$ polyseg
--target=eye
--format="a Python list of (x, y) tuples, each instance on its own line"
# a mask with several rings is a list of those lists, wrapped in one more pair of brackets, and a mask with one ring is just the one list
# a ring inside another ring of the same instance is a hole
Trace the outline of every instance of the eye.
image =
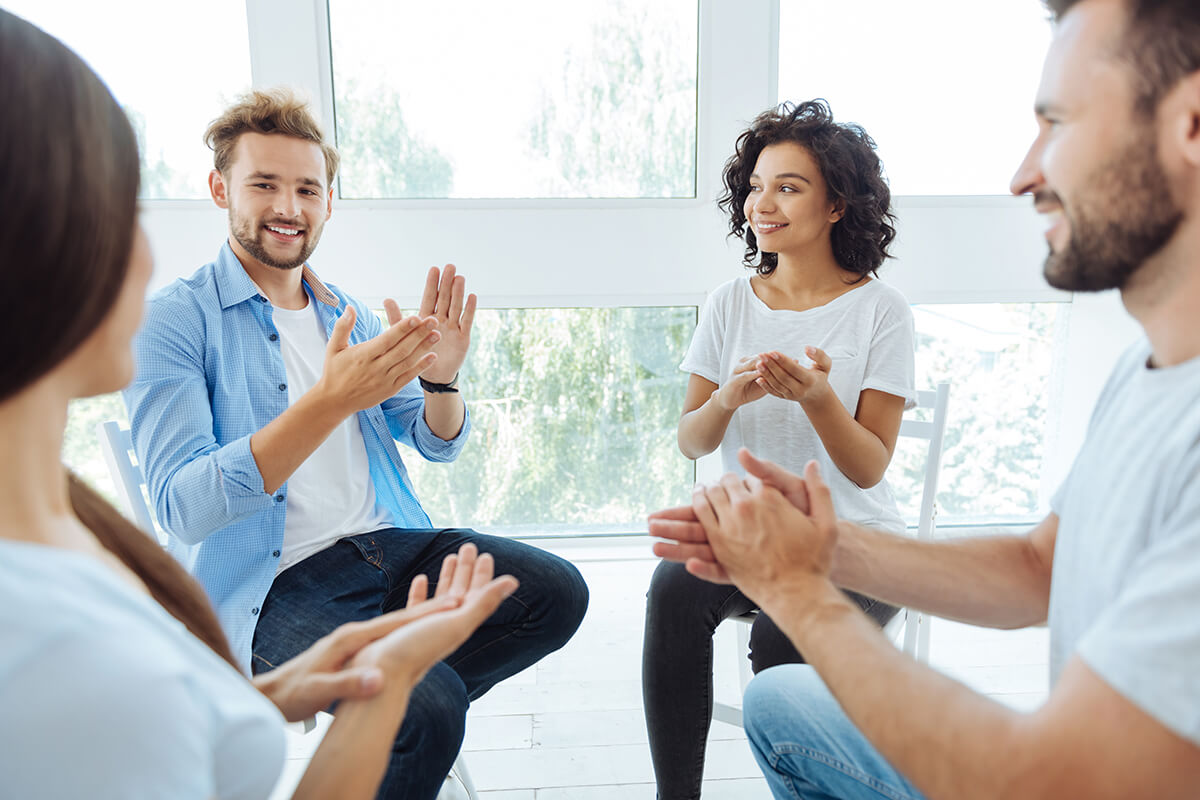
[(271, 188), (270, 184), (264, 183), (256, 183), (251, 185), (255, 188), (264, 189), (269, 189)]
[(761, 191), (761, 187), (757, 185), (751, 184), (748, 189), (749, 192), (752, 193)]
[(780, 187), (780, 192), (786, 192), (793, 193), (799, 190), (795, 187), (790, 185), (784, 185)]

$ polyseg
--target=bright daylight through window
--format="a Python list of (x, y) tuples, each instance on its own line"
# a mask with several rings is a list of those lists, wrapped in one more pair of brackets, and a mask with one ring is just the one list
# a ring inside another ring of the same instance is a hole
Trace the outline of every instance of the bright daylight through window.
[(342, 152), (341, 196), (347, 198), (663, 198), (696, 196), (697, 0), (525, 0), (518, 15), (504, 2), (469, 0), (446, 4), (385, 0), (329, 0), (338, 147)]
[(917, 4), (892, 0), (780, 0), (779, 100), (799, 100), (825, 96), (838, 120), (859, 122), (876, 140), (895, 195), (1002, 195), (1008, 192), (1009, 179), (1035, 135), (1033, 98), (1051, 31), (1044, 8), (1038, 2), (963, 2), (959, 0), (922, 0)]
[(235, 96), (251, 87), (251, 71), (244, 0), (208, 0), (204, 3), (162, 2), (158, 0), (113, 0), (99, 4), (90, 0), (5, 0), (4, 8), (47, 30), (81, 55), (102, 78), (128, 114), (137, 134), (142, 158), (141, 199), (195, 199), (208, 197), (207, 178), (212, 166), (212, 155), (200, 138), (207, 125)]

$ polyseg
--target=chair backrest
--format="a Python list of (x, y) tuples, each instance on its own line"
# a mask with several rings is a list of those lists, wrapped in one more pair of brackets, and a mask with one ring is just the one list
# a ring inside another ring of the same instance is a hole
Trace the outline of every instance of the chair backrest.
[(143, 492), (145, 478), (135, 458), (129, 430), (121, 427), (118, 422), (109, 420), (98, 425), (97, 431), (102, 451), (126, 515), (146, 532), (154, 534), (161, 542), (164, 538), (156, 527)]
[(903, 419), (901, 425), (900, 436), (927, 441), (923, 484), (918, 524), (918, 538), (924, 540), (932, 539), (936, 516), (936, 496), (939, 478), (947, 415), (950, 383), (939, 383), (934, 391), (917, 391), (917, 409), (932, 409), (933, 413), (930, 420)]

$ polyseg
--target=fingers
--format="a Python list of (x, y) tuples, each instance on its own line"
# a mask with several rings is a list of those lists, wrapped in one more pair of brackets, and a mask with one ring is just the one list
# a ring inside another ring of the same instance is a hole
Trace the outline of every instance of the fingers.
[(472, 327), (477, 305), (477, 296), (473, 293), (468, 295), (463, 310), (461, 318), (459, 320), (459, 324), (461, 331), (465, 334), (469, 334)]
[(757, 373), (760, 356), (751, 356), (740, 359), (734, 368), (732, 374), (737, 375), (748, 373)]
[(311, 678), (313, 692), (320, 699), (316, 705), (323, 709), (336, 700), (364, 699), (375, 695), (384, 685), (384, 672), (376, 666), (370, 667), (355, 668), (315, 676)]
[(652, 552), (657, 556), (666, 560), (681, 563), (694, 559), (715, 563), (716, 559), (709, 544), (682, 544), (671, 542), (655, 542), (652, 547)]
[(458, 565), (451, 590), (451, 595), (457, 597), (463, 597), (469, 592), (478, 556), (478, 551), (475, 545), (471, 543), (467, 543), (460, 548), (458, 554)]
[(732, 584), (733, 582), (725, 568), (714, 561), (708, 561), (696, 558), (686, 560), (685, 569), (691, 574), (709, 582), (721, 584)]
[(747, 448), (741, 447), (737, 454), (738, 461), (749, 474), (782, 490), (802, 480), (800, 477), (770, 461), (760, 459), (755, 456)]
[(805, 353), (814, 362), (814, 366), (823, 372), (827, 373), (831, 372), (832, 360), (823, 350), (814, 346), (805, 347)]
[(649, 520), (671, 520), (694, 521), (696, 519), (693, 508), (689, 505), (665, 509), (653, 512), (647, 516)]
[[(454, 265), (447, 265), (446, 272), (447, 281), (453, 276), (453, 280), (447, 288), (450, 294), (448, 304), (445, 308), (445, 319), (456, 326), (462, 314), (465, 294), (465, 277), (453, 275)], [(439, 319), (443, 319), (441, 312), (444, 305), (439, 301)]]
[(693, 510), (698, 521), (707, 533), (718, 529), (718, 519), (704, 486), (698, 485), (692, 492)]
[(823, 479), (816, 461), (812, 460), (807, 463), (805, 469), (805, 480), (808, 490), (810, 509), (809, 514), (817, 525), (822, 528), (836, 528), (837, 520), (830, 489)]
[(494, 576), (494, 557), (489, 553), (482, 553), (477, 558), (468, 590), (469, 592), (473, 592), (479, 589), (491, 581)]
[(349, 346), (350, 335), (356, 321), (356, 312), (352, 305), (347, 304), (341, 315), (335, 323), (331, 331), (327, 348), (333, 352), (338, 352), (345, 349)]
[(707, 543), (707, 537), (701, 524), (695, 519), (693, 508), (687, 510), (694, 515), (692, 520), (668, 520), (654, 519), (650, 520), (649, 533), (652, 537), (687, 543)]
[(461, 607), (453, 613), (465, 615), (471, 627), (462, 638), (464, 640), (481, 624), (494, 613), (504, 599), (511, 595), (519, 586), (518, 580), (513, 575), (503, 575), (489, 581), (468, 596)]
[(422, 317), (427, 317), (434, 314), (438, 294), (440, 273), (437, 267), (431, 267), (428, 273), (423, 291), (418, 313)]
[(397, 302), (394, 299), (388, 298), (384, 300), (384, 308), (387, 315), (389, 326), (397, 324), (403, 320), (403, 314)]
[(441, 598), (449, 594), (457, 566), (458, 558), (457, 554), (452, 554), (445, 557), (443, 560), (435, 593), (435, 598)]
[(428, 587), (429, 583), (428, 576), (421, 574), (415, 577), (410, 585), (406, 607), (411, 607), (428, 599)]
[[(452, 264), (447, 264), (444, 268), (441, 281), (436, 293), (436, 304), (433, 313), (441, 322), (448, 318), (455, 284), (456, 267)], [(464, 280), (462, 285), (466, 285)]]

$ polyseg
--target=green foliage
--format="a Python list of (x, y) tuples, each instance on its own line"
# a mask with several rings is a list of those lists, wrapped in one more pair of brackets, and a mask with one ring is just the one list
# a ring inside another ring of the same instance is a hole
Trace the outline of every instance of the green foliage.
[(455, 464), (426, 464), (408, 450), (404, 454), (419, 495), (436, 525), (511, 526), (558, 531), (584, 528), (643, 529), (647, 512), (688, 501), (694, 466), (677, 451), (675, 432), (687, 378), (678, 368), (696, 322), (694, 308), (616, 308), (608, 309), (510, 309), (478, 312), (472, 348), (461, 382), (472, 413), (473, 433)]
[(553, 174), (545, 194), (555, 197), (695, 197), (696, 133), (696, 93), (695, 28), (680, 29), (675, 11), (654, 4), (621, 0), (608, 4), (605, 18), (596, 26), (589, 46), (566, 52), (557, 82), (544, 85), (541, 115), (530, 128), (529, 149), (548, 164)]
[(453, 181), (453, 169), (449, 160), (433, 145), (423, 141), (410, 132), (403, 116), (400, 99), (394, 91), (382, 85), (367, 87), (350, 78), (339, 79), (337, 99), (338, 146), (342, 159), (340, 185), (342, 198), (432, 198), (449, 196)]
[(165, 161), (161, 151), (152, 155), (147, 144), (145, 115), (133, 108), (126, 105), (124, 109), (135, 132), (141, 157), (141, 170), (139, 196), (144, 199), (194, 198), (198, 196), (198, 189), (184, 172), (174, 168)]

